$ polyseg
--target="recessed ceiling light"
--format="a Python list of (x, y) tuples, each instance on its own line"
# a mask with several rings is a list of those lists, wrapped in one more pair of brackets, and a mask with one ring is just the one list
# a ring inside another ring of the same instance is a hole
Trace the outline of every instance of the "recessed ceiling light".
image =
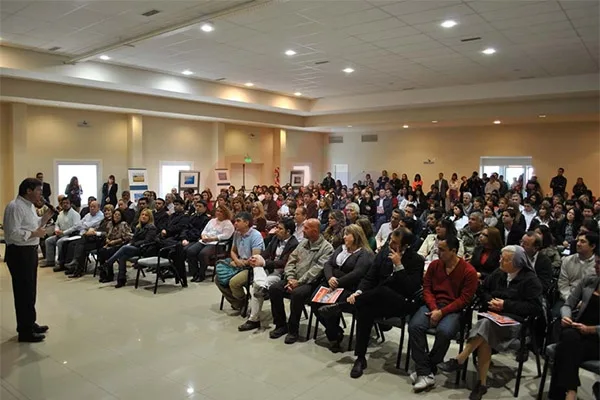
[(102, 55), (99, 57), (100, 59), (105, 61), (110, 60), (110, 57), (106, 55)]
[(182, 74), (185, 75), (192, 75), (193, 73), (193, 72), (189, 70), (186, 70), (182, 71)]
[(406, 125), (403, 125), (404, 130), (405, 129), (409, 128), (409, 125), (405, 124)]
[(501, 121), (500, 120), (497, 120), (493, 121), (493, 123), (499, 125), (497, 124), (501, 124)]
[(440, 25), (445, 28), (451, 28), (457, 25), (458, 23), (456, 21), (452, 20), (447, 20), (443, 22)]
[(352, 128), (354, 126), (350, 125), (347, 125), (348, 128)]
[(251, 82), (247, 82), (246, 84), (245, 82), (245, 86), (249, 87), (253, 87), (255, 85)]
[(537, 117), (541, 118), (545, 118), (548, 117), (544, 114), (541, 114)]
[(285, 51), (285, 55), (289, 56), (293, 56), (297, 54), (294, 50), (293, 50), (290, 49)]
[(439, 122), (436, 120), (430, 121), (434, 124), (437, 124)]
[(352, 68), (348, 67), (344, 69), (343, 68), (343, 72), (347, 73), (345, 74), (350, 74), (354, 72), (355, 70)]
[(487, 48), (483, 50), (482, 53), (486, 55), (491, 55), (497, 52), (496, 51), (494, 48)]
[(188, 387), (186, 391), (188, 394), (193, 394), (194, 392), (194, 388), (190, 387)]
[(201, 30), (208, 33), (214, 31), (215, 28), (214, 27), (212, 23), (206, 22), (207, 23), (203, 23), (200, 28)]
[(295, 92), (294, 95), (297, 96), (302, 96), (302, 93), (300, 92)]

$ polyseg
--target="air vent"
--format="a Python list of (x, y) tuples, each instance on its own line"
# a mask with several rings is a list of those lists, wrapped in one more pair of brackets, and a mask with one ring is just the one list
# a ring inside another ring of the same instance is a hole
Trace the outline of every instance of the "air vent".
[(329, 142), (330, 144), (337, 143), (343, 143), (343, 136), (329, 136)]
[(532, 76), (525, 76), (523, 77), (519, 77), (520, 80), (524, 80), (533, 79), (536, 77)]
[(461, 42), (469, 42), (474, 41), (481, 40), (481, 37), (473, 37), (469, 38), (461, 39)]
[(220, 81), (224, 81), (227, 79), (225, 78), (217, 78), (219, 79), (215, 79), (215, 81), (220, 82)]
[(361, 135), (361, 142), (377, 142), (378, 140), (378, 135), (374, 134), (368, 134), (366, 135)]
[(405, 88), (401, 89), (404, 91), (408, 91), (413, 90), (416, 88), (414, 87), (407, 87), (409, 88)]
[(55, 46), (50, 48), (47, 50), (52, 51), (56, 51), (62, 48), (58, 46)]
[(316, 65), (321, 65), (329, 63), (329, 61), (319, 61), (314, 63)]
[(154, 16), (155, 15), (161, 12), (160, 11), (155, 9), (153, 9), (151, 10), (146, 12), (140, 15), (142, 15), (148, 17)]

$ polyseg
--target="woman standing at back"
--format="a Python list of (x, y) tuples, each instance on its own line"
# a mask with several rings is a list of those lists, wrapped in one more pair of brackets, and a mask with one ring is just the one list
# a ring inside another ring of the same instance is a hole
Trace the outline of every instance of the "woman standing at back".
[(81, 206), (81, 196), (83, 192), (81, 185), (79, 185), (78, 178), (75, 176), (73, 176), (70, 181), (70, 183), (66, 186), (65, 190), (65, 194), (70, 201), (73, 208), (79, 213)]
[(109, 175), (107, 182), (103, 183), (102, 192), (101, 207), (103, 208), (105, 205), (110, 204), (117, 208), (117, 202), (118, 184), (116, 184), (114, 175)]

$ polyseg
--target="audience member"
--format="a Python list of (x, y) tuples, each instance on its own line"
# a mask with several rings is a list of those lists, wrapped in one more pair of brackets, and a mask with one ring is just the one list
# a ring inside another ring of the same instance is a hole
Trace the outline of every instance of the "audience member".
[(169, 218), (170, 216), (166, 207), (165, 201), (161, 198), (157, 198), (155, 202), (154, 217), (154, 223), (157, 229), (160, 231), (166, 228), (168, 224)]
[(298, 206), (294, 213), (294, 219), (296, 226), (294, 235), (300, 243), (304, 238), (304, 225), (307, 219), (307, 214), (305, 206)]
[(567, 180), (564, 176), (564, 168), (558, 168), (557, 175), (551, 179), (550, 186), (553, 196), (563, 196), (566, 191), (567, 184)]
[(483, 219), (483, 215), (479, 212), (472, 212), (468, 218), (468, 224), (462, 229), (458, 232), (458, 238), (461, 239), (464, 247), (465, 257), (468, 261), (470, 259), (476, 246), (478, 242), (481, 231), (485, 227)]
[[(449, 237), (457, 237), (457, 233), (453, 223), (447, 220), (439, 220), (435, 229), (436, 233), (428, 235), (418, 251), (418, 254), (425, 258), (426, 262), (430, 262), (439, 258), (438, 251), (440, 242), (445, 240)], [(457, 238), (459, 245), (457, 252), (459, 258), (464, 258), (464, 247), (462, 242), (463, 241)]]
[(118, 203), (117, 202), (118, 184), (115, 181), (115, 176), (111, 174), (108, 178), (107, 182), (104, 183), (102, 187), (102, 193), (101, 204), (102, 208), (107, 204), (113, 205), (113, 207), (117, 207)]
[(61, 210), (56, 220), (54, 230), (54, 235), (49, 237), (44, 241), (45, 249), (45, 259), (40, 263), (40, 267), (54, 267), (57, 253), (59, 258), (62, 259), (63, 243), (70, 237), (64, 233), (78, 224), (79, 224), (81, 217), (72, 207), (68, 197), (63, 197), (61, 201)]
[(533, 270), (536, 274), (542, 286), (543, 292), (547, 294), (552, 282), (553, 274), (552, 264), (549, 258), (540, 252), (543, 244), (543, 239), (541, 235), (539, 235), (533, 231), (527, 231), (521, 240), (521, 246), (524, 250), (529, 261), (533, 267)]
[(135, 214), (132, 222), (133, 226), (137, 226), (137, 225), (141, 211), (148, 208), (149, 199), (146, 197), (142, 197), (138, 199)]
[(72, 206), (75, 210), (79, 212), (81, 205), (81, 195), (83, 194), (83, 190), (81, 186), (78, 181), (78, 178), (75, 176), (73, 176), (70, 181), (68, 185), (66, 186), (64, 194), (68, 197), (70, 201)]
[[(130, 226), (124, 219), (122, 210), (117, 209), (112, 212), (112, 219), (108, 226), (108, 230), (103, 247), (98, 250), (98, 262), (100, 265), (104, 265), (108, 259), (118, 251), (122, 246), (130, 241), (133, 235)], [(114, 273), (112, 268), (106, 269), (101, 268), (99, 281), (102, 283), (112, 282), (114, 279)]]
[[(50, 184), (44, 181), (44, 175), (41, 171), (36, 174), (36, 179), (38, 179), (41, 183), (42, 181), (42, 198), (43, 198), (45, 202), (50, 203), (50, 200), (52, 193)], [(60, 201), (59, 204), (60, 206)]]
[(87, 205), (80, 210), (80, 214), (81, 218), (82, 218), (90, 212), (89, 207), (92, 201), (97, 201), (96, 197), (92, 196), (89, 196), (87, 200)]
[(489, 227), (482, 230), (478, 238), (478, 242), (469, 261), (476, 270), (478, 276), (482, 281), (499, 267), (500, 261), (501, 250), (503, 246), (499, 230), (494, 227)]
[(343, 242), (343, 230), (346, 221), (343, 212), (339, 210), (333, 210), (330, 214), (328, 218), (328, 225), (323, 234), (325, 240), (332, 244), (332, 248), (338, 248)]
[[(266, 220), (274, 222), (278, 220), (278, 211), (279, 207), (278, 207), (276, 202), (273, 198), (273, 192), (268, 189), (265, 193), (265, 197), (262, 202), (264, 210), (264, 216)], [(257, 222), (255, 219), (255, 225)]]
[(383, 224), (380, 228), (375, 238), (376, 239), (377, 251), (380, 251), (384, 244), (386, 243), (391, 232), (398, 228), (400, 221), (402, 218), (402, 212), (398, 209), (394, 209), (391, 216), (390, 222)]
[(524, 233), (524, 231), (515, 221), (517, 215), (515, 209), (508, 207), (502, 214), (502, 220), (498, 223), (497, 227), (500, 232), (503, 243), (505, 246), (510, 245), (518, 245)]
[(469, 220), (469, 218), (465, 215), (463, 207), (461, 204), (458, 203), (454, 205), (453, 210), (453, 215), (449, 218), (454, 224), (457, 231), (459, 231), (464, 228), (467, 224)]

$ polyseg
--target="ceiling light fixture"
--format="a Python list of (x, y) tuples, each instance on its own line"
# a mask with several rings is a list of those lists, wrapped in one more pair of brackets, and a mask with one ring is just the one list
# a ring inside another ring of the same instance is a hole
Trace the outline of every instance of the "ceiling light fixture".
[(347, 125), (348, 128), (352, 128), (354, 126), (350, 125)]
[(213, 24), (209, 22), (206, 22), (202, 24), (200, 28), (201, 30), (207, 33), (214, 31), (215, 28), (214, 28)]
[(182, 74), (185, 75), (192, 75), (193, 73), (193, 72), (189, 70), (186, 70), (182, 71)]
[(437, 124), (439, 122), (436, 120), (430, 121), (434, 124)]
[(409, 128), (409, 125), (405, 124), (406, 125), (403, 125), (404, 130), (405, 129)]
[(483, 50), (482, 53), (486, 55), (491, 55), (497, 52), (496, 51), (494, 48), (487, 48)]
[(300, 97), (298, 96), (302, 96), (302, 93), (300, 92), (295, 92), (294, 95)]
[(343, 72), (347, 74), (350, 74), (354, 72), (356, 70), (352, 69), (354, 68), (348, 67), (344, 69), (343, 68)]
[(492, 122), (497, 125), (501, 124), (501, 121), (500, 120), (496, 120)]
[(186, 390), (187, 393), (189, 394), (193, 394), (194, 392), (194, 388), (192, 387), (188, 387)]
[(99, 57), (100, 59), (105, 61), (110, 60), (110, 57), (106, 55), (102, 55)]
[(457, 25), (458, 24), (456, 21), (452, 20), (446, 20), (439, 25), (442, 27), (447, 28), (451, 28)]
[(297, 54), (296, 51), (290, 49), (285, 51), (285, 55), (289, 56), (293, 56)]
[(548, 117), (544, 114), (541, 114), (537, 117), (541, 118), (545, 118)]
[(251, 82), (248, 82), (244, 84), (246, 85), (244, 86), (248, 87), (252, 87), (255, 85)]

